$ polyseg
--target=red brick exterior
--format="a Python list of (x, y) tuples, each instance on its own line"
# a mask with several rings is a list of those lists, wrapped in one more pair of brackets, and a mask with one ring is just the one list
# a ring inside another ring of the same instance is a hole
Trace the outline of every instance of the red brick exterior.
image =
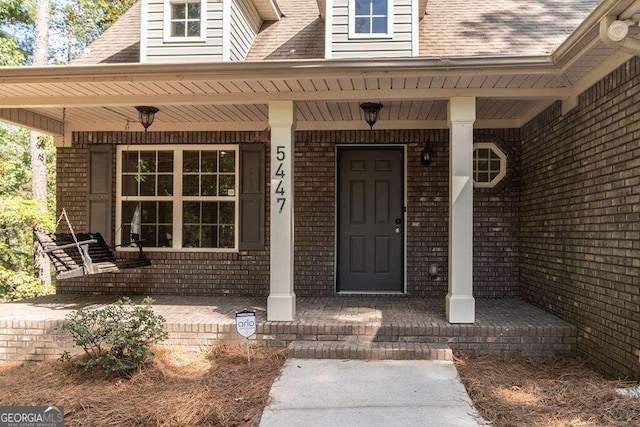
[(553, 106), (523, 128), (521, 175), (520, 236), (520, 280), (524, 298), (560, 316), (578, 326), (578, 351), (593, 361), (610, 374), (638, 378), (640, 367), (637, 353), (640, 349), (640, 134), (637, 123), (640, 113), (640, 60), (635, 58), (596, 84), (579, 97), (578, 106), (562, 117), (560, 103)]

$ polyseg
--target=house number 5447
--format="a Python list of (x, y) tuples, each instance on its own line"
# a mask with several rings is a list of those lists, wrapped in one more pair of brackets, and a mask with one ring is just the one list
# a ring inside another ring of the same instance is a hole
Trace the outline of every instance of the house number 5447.
[(276, 201), (279, 208), (278, 213), (281, 214), (283, 210), (287, 200), (285, 190), (284, 180), (286, 175), (285, 170), (284, 162), (286, 157), (285, 148), (284, 146), (276, 146), (276, 153), (277, 167), (275, 175), (279, 180), (275, 191), (276, 195)]

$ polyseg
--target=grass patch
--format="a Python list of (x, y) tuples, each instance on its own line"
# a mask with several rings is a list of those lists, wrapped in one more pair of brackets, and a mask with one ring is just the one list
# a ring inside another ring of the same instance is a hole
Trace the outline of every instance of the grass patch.
[(616, 396), (616, 388), (633, 387), (635, 383), (607, 379), (589, 367), (585, 361), (571, 358), (549, 358), (541, 360), (533, 360), (521, 358), (503, 358), (494, 356), (464, 357), (456, 359), (456, 366), (460, 376), (475, 406), (484, 418), (496, 427), (509, 426), (546, 426), (550, 427), (563, 426), (579, 427), (606, 426), (640, 426), (640, 400)]
[(251, 347), (251, 364), (247, 365), (246, 350), (243, 343), (227, 343), (215, 346), (207, 353), (186, 353), (176, 349), (158, 348), (152, 365), (133, 374), (130, 379), (106, 378), (99, 371), (86, 371), (71, 362), (54, 361), (14, 366), (0, 366), (0, 405), (65, 405), (65, 425), (138, 426), (257, 426), (262, 412), (267, 403), (270, 387), (280, 372), (285, 359), (285, 350), (262, 347)]

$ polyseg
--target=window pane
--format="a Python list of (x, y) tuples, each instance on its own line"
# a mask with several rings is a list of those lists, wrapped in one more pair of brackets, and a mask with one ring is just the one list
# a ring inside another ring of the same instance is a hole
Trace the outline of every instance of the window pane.
[(141, 202), (141, 222), (144, 224), (157, 224), (157, 202)]
[(478, 172), (477, 177), (477, 181), (481, 183), (485, 183), (490, 182), (489, 175), (487, 172)]
[(378, 17), (376, 18), (372, 18), (373, 25), (373, 29), (372, 33), (379, 34), (386, 34), (387, 32), (387, 18)]
[(235, 172), (235, 152), (229, 152), (221, 151), (220, 154), (220, 172)]
[(217, 189), (217, 175), (202, 175), (202, 196), (218, 196)]
[(199, 151), (185, 151), (183, 154), (183, 173), (196, 173), (200, 171), (200, 167), (199, 163), (200, 153)]
[(373, 13), (373, 15), (382, 15), (387, 16), (387, 0), (373, 0), (372, 3), (373, 3), (372, 7)]
[(220, 185), (219, 194), (221, 196), (235, 196), (235, 175), (221, 175), (219, 178)]
[(488, 181), (486, 182), (490, 182), (498, 176), (499, 172), (500, 171), (494, 171), (489, 173)]
[(183, 202), (183, 224), (200, 224), (201, 219), (200, 212), (200, 202)]
[(147, 175), (141, 175), (140, 180), (140, 196), (156, 196), (156, 175), (145, 174)]
[(188, 8), (187, 13), (187, 15), (189, 19), (199, 18), (200, 16), (200, 6), (201, 6), (199, 2), (195, 3), (188, 3), (187, 8)]
[(499, 159), (497, 160), (492, 160), (490, 164), (490, 170), (493, 171), (499, 172), (501, 168), (500, 169), (500, 165), (501, 163)]
[(138, 172), (138, 152), (122, 152), (122, 170), (124, 173), (131, 172)]
[(218, 224), (218, 202), (203, 202), (202, 205), (202, 224)]
[(189, 37), (199, 37), (200, 35), (200, 22), (198, 21), (189, 21), (187, 25), (187, 34), (185, 34)]
[(477, 169), (479, 172), (488, 171), (489, 163), (487, 160), (479, 160), (476, 165)]
[(219, 224), (235, 224), (235, 202), (220, 202), (220, 215)]
[(219, 237), (219, 248), (229, 248), (234, 247), (234, 226), (220, 226), (219, 229), (220, 236)]
[(158, 224), (172, 224), (173, 218), (173, 202), (158, 202)]
[(175, 22), (171, 24), (171, 36), (174, 37), (184, 37), (186, 32), (185, 28), (185, 23), (183, 22)]
[(173, 152), (169, 151), (159, 151), (158, 154), (158, 169), (157, 167), (158, 172), (173, 172)]
[(495, 160), (499, 160), (499, 156), (493, 150), (489, 150), (489, 159)]
[(355, 18), (355, 32), (361, 34), (369, 34), (370, 32), (370, 22), (369, 18)]
[(201, 247), (206, 248), (214, 248), (218, 246), (217, 237), (217, 226), (201, 226)]
[(490, 150), (485, 148), (475, 150), (477, 151), (477, 157), (480, 159), (488, 159), (490, 154)]
[(217, 164), (217, 151), (202, 151), (201, 154), (201, 164), (202, 162), (201, 171), (204, 173), (214, 173), (218, 171)]
[(199, 175), (185, 175), (183, 178), (183, 196), (196, 196), (200, 195), (199, 186)]
[(173, 3), (172, 6), (171, 11), (171, 15), (172, 19), (185, 19), (186, 17), (185, 13), (186, 11), (186, 6), (185, 4), (177, 3)]
[(122, 196), (138, 196), (138, 183), (137, 176), (131, 175), (125, 175), (122, 179)]
[(138, 205), (138, 202), (123, 202), (122, 205), (122, 223), (125, 224), (130, 224), (133, 220), (135, 210)]
[(200, 243), (200, 225), (185, 225), (183, 228), (183, 247), (188, 248), (199, 247)]
[(370, 6), (371, 0), (355, 0), (355, 15), (369, 15), (370, 13)]
[(158, 189), (157, 196), (169, 196), (173, 195), (173, 175), (160, 175), (157, 177), (158, 183)]
[(168, 225), (162, 225), (158, 227), (158, 247), (173, 247), (173, 230), (172, 226)]
[(157, 247), (157, 225), (143, 225), (141, 228), (142, 232), (140, 238), (144, 241), (140, 244), (145, 247)]
[(140, 152), (140, 172), (152, 172), (152, 173), (157, 171), (156, 162), (156, 151), (151, 152), (147, 151), (143, 151), (145, 152)]

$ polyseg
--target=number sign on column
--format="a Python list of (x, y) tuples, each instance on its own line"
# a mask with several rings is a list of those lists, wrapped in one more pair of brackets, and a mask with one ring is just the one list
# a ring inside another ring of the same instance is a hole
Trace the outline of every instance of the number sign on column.
[(276, 196), (276, 201), (279, 207), (278, 213), (281, 214), (284, 208), (287, 201), (287, 195), (285, 191), (285, 179), (288, 179), (287, 175), (285, 172), (285, 164), (284, 164), (286, 157), (285, 146), (276, 146), (276, 153), (277, 167), (275, 175), (279, 179), (275, 190)]

